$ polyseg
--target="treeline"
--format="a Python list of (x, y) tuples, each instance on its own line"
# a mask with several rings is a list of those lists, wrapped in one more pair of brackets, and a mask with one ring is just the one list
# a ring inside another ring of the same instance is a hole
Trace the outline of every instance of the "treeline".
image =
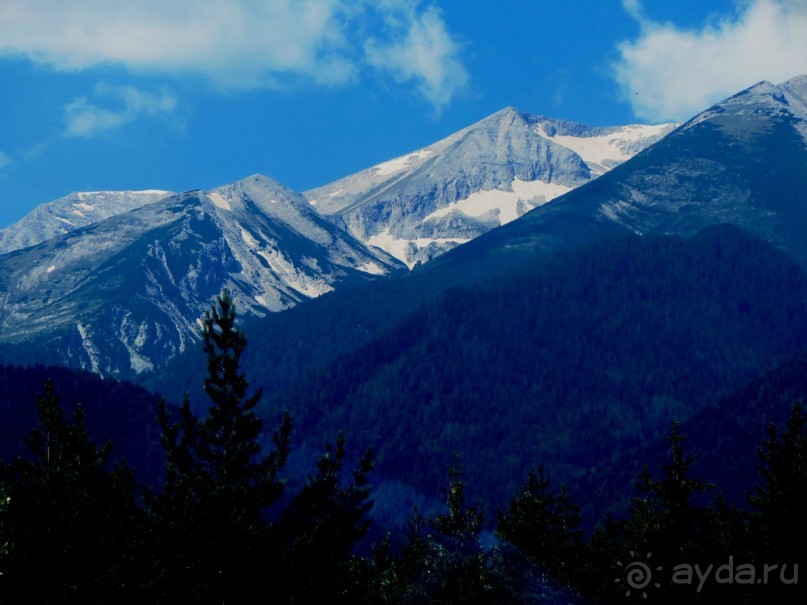
[[(794, 565), (803, 564), (807, 524), (807, 420), (802, 406), (795, 406), (784, 429), (771, 428), (760, 447), (760, 483), (749, 496), (744, 512), (710, 497), (714, 487), (698, 479), (677, 422), (668, 436), (669, 460), (658, 470), (645, 469), (637, 481), (631, 507), (623, 519), (607, 519), (587, 536), (581, 529), (580, 505), (565, 487), (555, 488), (542, 466), (534, 467), (508, 504), (491, 519), (485, 517), (482, 504), (467, 497), (468, 485), (457, 457), (449, 465), (444, 511), (427, 517), (415, 510), (404, 534), (369, 541), (373, 454), (368, 450), (348, 469), (345, 439), (340, 436), (325, 449), (299, 489), (289, 487), (283, 475), (290, 452), (291, 418), (285, 414), (279, 421), (269, 448), (261, 447), (262, 420), (254, 413), (261, 391), (251, 393), (239, 362), (247, 340), (235, 327), (233, 303), (226, 291), (203, 323), (208, 414), (200, 419), (187, 399), (177, 411), (159, 404), (157, 421), (167, 469), (157, 489), (140, 488), (126, 465), (110, 466), (110, 444), (95, 444), (88, 436), (82, 407), (66, 413), (51, 383), (35, 401), (39, 425), (24, 438), (31, 454), (0, 467), (0, 600), (5, 603), (256, 603), (463, 603), (630, 602), (671, 603), (689, 599), (708, 603), (803, 602), (804, 590)], [(486, 531), (495, 526), (494, 539)]]

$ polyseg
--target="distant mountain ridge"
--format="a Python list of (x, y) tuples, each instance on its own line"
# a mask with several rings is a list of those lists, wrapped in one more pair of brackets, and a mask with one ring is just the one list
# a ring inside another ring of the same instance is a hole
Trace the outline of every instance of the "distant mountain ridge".
[[(609, 169), (665, 133), (670, 127), (591, 128), (569, 122), (533, 117), (508, 108), (419, 152), (374, 167), (344, 180), (343, 192), (327, 185), (323, 202), (293, 193), (272, 179), (257, 175), (217, 189), (176, 194), (165, 191), (76, 193), (43, 205), (0, 233), (0, 349), (14, 350), (12, 357), (61, 364), (125, 378), (149, 371), (181, 352), (197, 338), (195, 323), (223, 286), (236, 293), (241, 314), (246, 319), (282, 310), (333, 290), (340, 284), (389, 275), (404, 267), (395, 256), (411, 266), (506, 222)], [(354, 194), (370, 188), (399, 196), (379, 201), (380, 212), (398, 219), (385, 225), (364, 220), (375, 211), (366, 198), (357, 201)], [(399, 227), (416, 231), (429, 242), (405, 245), (414, 255), (378, 240)], [(357, 221), (366, 223), (366, 230), (356, 230)]]
[(280, 310), (329, 291), (341, 283), (374, 278), (400, 269), (397, 261), (371, 250), (320, 217), (305, 200), (269, 178), (258, 175), (213, 190), (182, 193), (0, 257), (0, 343), (23, 351), (28, 344), (53, 362), (88, 369), (103, 375), (127, 376), (152, 369), (198, 340), (196, 322), (223, 287), (231, 288), (238, 300), (240, 312), (246, 316)]
[(677, 124), (594, 127), (522, 113), (511, 107), (500, 111), (467, 128), (425, 148), (375, 166), (327, 185), (305, 192), (307, 197), (320, 213), (331, 218), (364, 243), (379, 247), (411, 266), (426, 261), (491, 229), (507, 223), (610, 170), (672, 131)]
[(807, 74), (778, 85), (763, 81), (707, 109), (641, 153), (597, 179), (507, 225), (437, 259), (428, 270), (455, 272), (472, 265), (477, 271), (482, 263), (494, 268), (526, 258), (620, 233), (692, 235), (710, 224), (732, 223), (778, 246), (807, 267), (807, 197)]
[[(402, 308), (409, 306), (407, 288), (421, 288), (425, 298), (462, 278), (467, 284), (555, 250), (625, 233), (690, 235), (714, 223), (733, 223), (780, 247), (807, 266), (807, 212), (802, 201), (807, 185), (805, 134), (807, 76), (778, 86), (763, 82), (714, 106), (667, 135), (672, 126), (591, 128), (568, 122), (525, 115), (508, 108), (436, 144), (300, 196), (261, 176), (207, 192), (187, 192), (124, 213), (0, 257), (0, 348), (18, 357), (60, 363), (124, 377), (146, 372), (179, 353), (196, 337), (194, 323), (223, 285), (234, 288), (244, 318), (256, 318), (334, 290), (340, 284), (367, 281), (404, 268), (393, 256), (403, 257), (410, 266), (436, 256), (399, 286)], [(364, 309), (374, 301), (357, 299), (342, 323), (356, 326), (345, 342), (361, 342), (368, 337)], [(378, 237), (397, 242), (386, 254)], [(384, 310), (368, 314), (382, 326)], [(549, 196), (576, 187), (547, 204)]]
[(19, 249), (31, 246), (88, 225), (96, 223), (111, 217), (169, 197), (174, 192), (159, 190), (144, 190), (142, 191), (114, 191), (78, 192), (38, 206), (15, 224), (0, 230), (0, 255)]

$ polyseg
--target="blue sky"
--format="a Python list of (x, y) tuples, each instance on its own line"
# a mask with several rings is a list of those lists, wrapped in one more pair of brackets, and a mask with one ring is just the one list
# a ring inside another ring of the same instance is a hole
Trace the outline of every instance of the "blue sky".
[(260, 171), (301, 192), (440, 139), (504, 107), (596, 125), (680, 120), (761, 79), (779, 82), (807, 71), (807, 0), (497, 0), (126, 0), (0, 0), (0, 228), (12, 223), (36, 205), (72, 192), (109, 189), (186, 189), (214, 187)]

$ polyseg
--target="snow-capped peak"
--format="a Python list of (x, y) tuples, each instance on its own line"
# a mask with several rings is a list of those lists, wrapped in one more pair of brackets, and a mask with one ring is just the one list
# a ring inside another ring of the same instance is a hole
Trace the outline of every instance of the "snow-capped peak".
[[(89, 228), (77, 229), (8, 255), (0, 255), (0, 290), (9, 294), (0, 300), (0, 325), (14, 327), (0, 332), (0, 344), (40, 338), (52, 345), (64, 361), (101, 373), (125, 376), (159, 366), (198, 337), (195, 324), (224, 286), (234, 292), (242, 317), (259, 316), (289, 308), (299, 302), (332, 291), (343, 283), (364, 281), (402, 269), (398, 262), (379, 251), (370, 249), (316, 213), (303, 197), (270, 178), (256, 175), (214, 189), (188, 191), (103, 220)], [(71, 197), (67, 206), (89, 215), (97, 199), (89, 195)]]
[(669, 124), (654, 126), (633, 125), (613, 128), (597, 128), (525, 114), (512, 107), (507, 107), (470, 126), (431, 145), (387, 161), (325, 186), (305, 192), (311, 205), (365, 243), (382, 249), (411, 266), (426, 261), (495, 227), (502, 225), (590, 180), (629, 158), (671, 131), (676, 125)]

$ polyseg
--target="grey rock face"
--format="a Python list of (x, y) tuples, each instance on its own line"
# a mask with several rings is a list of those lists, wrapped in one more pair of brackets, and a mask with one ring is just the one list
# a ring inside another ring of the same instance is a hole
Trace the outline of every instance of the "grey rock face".
[(153, 190), (144, 191), (107, 191), (74, 193), (54, 201), (39, 206), (15, 224), (0, 230), (0, 254), (31, 246), (82, 227), (99, 222), (113, 216), (139, 208), (173, 195), (171, 191)]
[(38, 343), (62, 364), (89, 369), (103, 375), (125, 376), (149, 370), (176, 355), (198, 340), (196, 323), (224, 286), (233, 290), (241, 316), (257, 316), (284, 309), (332, 290), (340, 284), (388, 274), (402, 268), (397, 261), (370, 249), (319, 216), (303, 198), (267, 177), (255, 176), (213, 190), (182, 193), (0, 257), (0, 344)]
[(523, 114), (512, 108), (507, 108), (431, 146), (384, 163), (306, 193), (312, 205), (363, 242), (381, 248), (411, 266), (428, 260), (495, 227), (505, 224), (606, 172), (658, 140), (673, 129), (675, 125), (593, 128), (573, 123)]

